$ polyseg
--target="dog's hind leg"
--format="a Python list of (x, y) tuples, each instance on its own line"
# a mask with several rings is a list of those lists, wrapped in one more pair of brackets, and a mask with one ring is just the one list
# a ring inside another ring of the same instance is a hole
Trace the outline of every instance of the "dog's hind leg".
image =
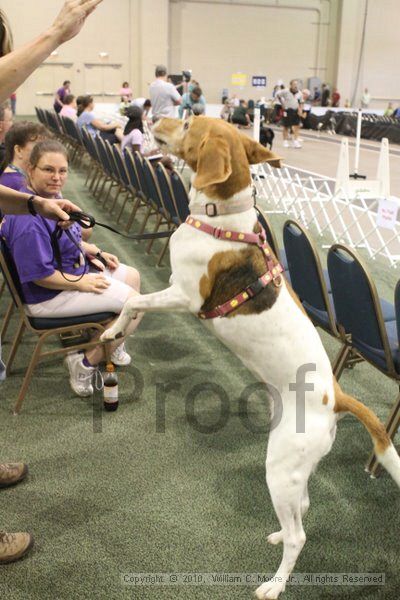
[[(305, 477), (308, 481), (309, 472), (302, 472), (302, 468), (283, 472), (282, 467), (278, 465), (269, 469), (267, 473), (267, 481), (274, 508), (282, 528), (283, 546), (283, 557), (277, 572), (271, 580), (262, 584), (256, 591), (257, 599), (262, 600), (267, 600), (277, 599), (281, 592), (285, 591), (286, 582), (293, 569), (306, 540), (302, 522), (302, 511), (304, 492), (306, 486)], [(277, 532), (276, 537), (281, 532)]]
[[(308, 482), (306, 482), (303, 492), (303, 495), (301, 499), (301, 514), (302, 518), (305, 516), (308, 510), (310, 503), (308, 491)], [(282, 529), (267, 536), (267, 542), (273, 545), (277, 545), (283, 542), (283, 531)]]

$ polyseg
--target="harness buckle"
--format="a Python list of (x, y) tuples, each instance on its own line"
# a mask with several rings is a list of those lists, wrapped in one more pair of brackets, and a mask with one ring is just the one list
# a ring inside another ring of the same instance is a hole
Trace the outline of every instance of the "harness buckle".
[(205, 212), (207, 216), (212, 217), (218, 216), (218, 212), (217, 207), (215, 203), (207, 203), (205, 206)]
[(255, 282), (251, 284), (245, 289), (245, 293), (247, 293), (250, 297), (251, 298), (255, 297), (257, 295), (264, 289), (265, 285), (261, 279), (262, 278), (258, 278)]

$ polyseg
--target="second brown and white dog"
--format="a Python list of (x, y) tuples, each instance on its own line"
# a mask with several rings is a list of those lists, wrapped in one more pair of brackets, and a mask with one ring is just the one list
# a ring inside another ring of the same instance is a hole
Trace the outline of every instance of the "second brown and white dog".
[[(252, 205), (249, 164), (269, 161), (278, 166), (279, 158), (223, 121), (204, 117), (193, 117), (187, 122), (163, 118), (154, 126), (154, 134), (159, 144), (167, 151), (185, 160), (195, 173), (190, 198), (191, 219), (179, 227), (172, 237), (170, 249), (172, 276), (170, 287), (159, 292), (130, 298), (115, 324), (103, 334), (103, 339), (113, 339), (123, 335), (127, 325), (137, 312), (164, 311), (187, 311), (204, 318), (205, 325), (240, 358), (257, 379), (275, 388), (280, 397), (279, 416), (269, 436), (266, 462), (267, 484), (281, 529), (267, 538), (271, 544), (283, 543), (283, 557), (275, 577), (258, 588), (256, 594), (259, 599), (276, 599), (283, 590), (306, 539), (302, 519), (309, 506), (308, 479), (322, 457), (329, 452), (335, 437), (337, 421), (345, 412), (350, 412), (362, 422), (371, 434), (378, 459), (400, 486), (400, 460), (383, 426), (371, 410), (342, 391), (333, 376), (330, 362), (317, 332), (288, 285), (276, 269), (276, 261), (261, 244), (249, 243), (259, 231), (256, 213)], [(298, 408), (296, 386), (299, 376), (307, 371), (307, 379), (302, 433), (297, 431)], [(259, 287), (252, 285), (265, 276), (266, 264), (269, 275)]]

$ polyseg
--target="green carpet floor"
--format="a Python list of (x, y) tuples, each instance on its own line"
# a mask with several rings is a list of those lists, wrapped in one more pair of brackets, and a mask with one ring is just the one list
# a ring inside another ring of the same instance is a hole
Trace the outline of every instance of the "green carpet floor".
[[(0, 492), (0, 527), (11, 531), (28, 529), (36, 535), (35, 549), (21, 562), (0, 567), (0, 597), (8, 600), (45, 599), (250, 599), (255, 586), (128, 586), (121, 584), (122, 573), (275, 573), (281, 558), (281, 548), (266, 543), (266, 536), (278, 528), (266, 486), (264, 467), (267, 434), (248, 431), (238, 402), (241, 392), (254, 381), (243, 365), (190, 315), (147, 315), (136, 335), (127, 342), (134, 364), (120, 373), (120, 406), (118, 412), (94, 417), (91, 402), (78, 399), (71, 392), (64, 367), (59, 359), (38, 366), (20, 417), (10, 414), (34, 340), (27, 336), (15, 363), (15, 373), (0, 387), (0, 460), (23, 460), (29, 463), (30, 475), (23, 484)], [(386, 586), (288, 586), (285, 596), (288, 600), (351, 599), (397, 599), (400, 595), (398, 515), (400, 492), (388, 475), (372, 481), (363, 470), (372, 445), (360, 423), (349, 417), (339, 423), (336, 444), (310, 481), (311, 508), (304, 522), (308, 540), (295, 569), (297, 573), (385, 573)], [(358, 397), (385, 419), (396, 394), (396, 385), (366, 364), (344, 373), (341, 383), (345, 390)], [(117, 253), (122, 261), (140, 268), (145, 293), (167, 286), (170, 268), (154, 268), (155, 257), (145, 255), (143, 246), (98, 229), (92, 237), (103, 248)], [(199, 384), (210, 386), (196, 400), (196, 414), (202, 425), (219, 422), (221, 404), (211, 384), (220, 386), (230, 399), (229, 417), (224, 427), (213, 433), (203, 434), (184, 413)], [(82, 175), (75, 172), (70, 177), (65, 195), (100, 217), (106, 215), (85, 190)], [(252, 421), (267, 428), (267, 400), (256, 393), (249, 403)], [(384, 295), (390, 300), (396, 273), (385, 271), (381, 279)], [(327, 349), (332, 359), (339, 346), (324, 334)], [(6, 357), (15, 320), (3, 348)], [(7, 299), (0, 301), (0, 315), (4, 314)]]

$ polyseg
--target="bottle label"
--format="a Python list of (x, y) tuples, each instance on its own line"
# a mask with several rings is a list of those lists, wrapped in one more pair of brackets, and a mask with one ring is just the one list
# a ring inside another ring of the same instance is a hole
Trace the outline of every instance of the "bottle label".
[(112, 386), (110, 386), (104, 385), (104, 400), (107, 401), (112, 400), (110, 401), (117, 400), (118, 398), (118, 385)]

